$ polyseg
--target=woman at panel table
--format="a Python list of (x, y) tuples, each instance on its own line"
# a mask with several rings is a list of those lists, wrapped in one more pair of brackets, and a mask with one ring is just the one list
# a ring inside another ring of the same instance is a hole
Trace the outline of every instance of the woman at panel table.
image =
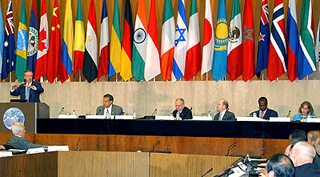
[(315, 113), (314, 115), (314, 110), (310, 102), (308, 101), (304, 101), (303, 104), (302, 102), (298, 111), (301, 114), (297, 114), (293, 116), (293, 121), (301, 120), (301, 117), (306, 118), (308, 117), (308, 115), (312, 117), (316, 117)]

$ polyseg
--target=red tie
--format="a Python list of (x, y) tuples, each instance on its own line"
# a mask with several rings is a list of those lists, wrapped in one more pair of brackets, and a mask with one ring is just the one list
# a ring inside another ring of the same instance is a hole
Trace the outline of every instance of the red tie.
[(262, 119), (264, 115), (264, 111), (261, 111), (261, 117)]

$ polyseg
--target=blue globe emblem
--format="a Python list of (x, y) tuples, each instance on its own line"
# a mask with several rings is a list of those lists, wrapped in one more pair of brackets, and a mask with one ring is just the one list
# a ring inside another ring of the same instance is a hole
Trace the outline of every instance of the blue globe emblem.
[(26, 30), (20, 29), (18, 32), (18, 39), (22, 39), (21, 40), (17, 40), (17, 50), (26, 50), (28, 45), (28, 32)]
[(19, 122), (24, 123), (25, 121), (25, 117), (22, 111), (18, 108), (13, 107), (8, 109), (7, 109), (4, 114), (3, 119), (4, 124), (10, 131), (11, 129), (11, 127), (14, 123)]

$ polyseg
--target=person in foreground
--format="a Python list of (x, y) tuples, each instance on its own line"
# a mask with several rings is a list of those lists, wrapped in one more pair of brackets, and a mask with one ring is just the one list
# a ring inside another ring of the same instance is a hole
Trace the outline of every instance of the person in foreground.
[(223, 120), (234, 121), (235, 119), (235, 117), (234, 113), (230, 112), (229, 109), (229, 105), (228, 101), (224, 99), (220, 99), (218, 102), (217, 107), (216, 106), (217, 110), (218, 113), (214, 116), (214, 120)]
[(271, 116), (272, 117), (278, 117), (278, 113), (277, 112), (273, 110), (268, 108), (267, 105), (268, 107), (268, 101), (266, 97), (260, 97), (258, 101), (259, 106), (259, 110), (255, 111), (251, 113), (250, 112), (250, 116), (254, 117), (253, 116), (255, 115), (260, 118), (263, 119), (269, 120)]
[(295, 144), (290, 152), (290, 157), (295, 167), (295, 176), (298, 177), (304, 177), (308, 176), (309, 177), (313, 177), (320, 176), (320, 170), (316, 164), (313, 161), (316, 154), (315, 148), (309, 143), (305, 142), (299, 142)]
[(293, 145), (297, 143), (298, 142), (307, 142), (307, 135), (305, 131), (297, 129), (294, 129), (289, 136), (289, 140), (290, 144), (287, 147), (284, 154), (288, 156), (289, 156), (291, 150)]
[(318, 140), (315, 141), (315, 145), (314, 145), (316, 150), (316, 154), (313, 162), (314, 163), (318, 166), (319, 169), (320, 167), (320, 137), (316, 139)]
[[(295, 114), (293, 117), (293, 121), (297, 121), (302, 119), (301, 118), (305, 119), (306, 118), (308, 117), (308, 118), (316, 117), (315, 112), (314, 114), (314, 110), (310, 102), (308, 101), (303, 101), (305, 102), (301, 103), (300, 108), (298, 110), (299, 114)], [(311, 116), (309, 117), (307, 116)]]
[(33, 148), (48, 147), (45, 145), (34, 144), (25, 138), (25, 136), (26, 132), (24, 124), (20, 122), (17, 122), (11, 126), (11, 129), (13, 134), (9, 139), (7, 142), (7, 145), (9, 145), (15, 148), (16, 149), (29, 150), (27, 149)]
[(26, 70), (24, 73), (24, 75), (25, 83), (24, 83), (19, 86), (17, 85), (13, 85), (11, 90), (10, 93), (10, 94), (14, 96), (19, 96), (20, 94), (20, 99), (24, 99), (28, 101), (26, 102), (40, 102), (39, 95), (44, 92), (44, 90), (39, 82), (32, 81), (33, 79), (33, 75), (32, 71)]
[(175, 106), (176, 110), (173, 111), (173, 117), (177, 117), (177, 113), (179, 112), (179, 117), (182, 119), (192, 119), (192, 113), (190, 109), (189, 108), (185, 106), (185, 102), (183, 98), (177, 98), (175, 101)]
[(113, 104), (114, 100), (113, 96), (110, 94), (105, 94), (103, 98), (103, 106), (101, 106), (97, 107), (96, 111), (96, 115), (102, 115), (106, 116), (107, 114), (112, 115), (123, 115), (123, 111), (122, 107), (121, 107), (117, 105)]
[(281, 154), (274, 154), (269, 160), (266, 167), (266, 171), (264, 170), (260, 171), (265, 175), (261, 175), (261, 176), (274, 177), (293, 177), (295, 172), (294, 165), (290, 158), (288, 156)]

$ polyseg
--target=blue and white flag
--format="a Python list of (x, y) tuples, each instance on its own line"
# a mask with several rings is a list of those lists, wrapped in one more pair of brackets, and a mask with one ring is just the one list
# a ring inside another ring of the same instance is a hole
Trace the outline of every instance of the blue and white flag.
[(178, 9), (177, 25), (176, 29), (175, 38), (175, 44), (174, 55), (172, 71), (172, 82), (174, 82), (184, 76), (185, 66), (186, 57), (187, 45), (188, 32), (187, 27), (187, 20), (186, 16), (184, 0), (179, 0)]

